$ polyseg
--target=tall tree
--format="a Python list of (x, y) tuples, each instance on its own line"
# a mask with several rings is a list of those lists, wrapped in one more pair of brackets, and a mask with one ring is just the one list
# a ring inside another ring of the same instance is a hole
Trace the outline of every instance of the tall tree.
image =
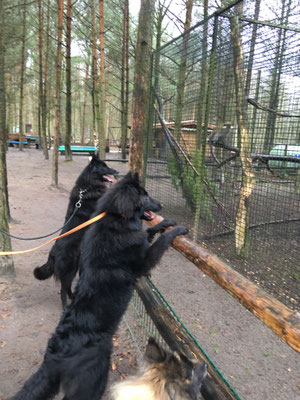
[[(258, 24), (254, 23), (253, 25), (251, 38), (251, 42), (249, 55), (249, 59), (247, 68), (246, 83), (245, 88), (246, 86), (245, 92), (247, 98), (249, 96), (251, 81), (253, 64), (254, 60), (254, 54), (256, 43)], [(255, 0), (254, 20), (257, 21), (259, 17), (260, 8), (261, 0)]]
[(85, 141), (85, 133), (86, 129), (85, 127), (86, 117), (87, 99), (87, 89), (89, 73), (89, 65), (90, 64), (86, 63), (86, 71), (84, 85), (84, 97), (82, 115), (82, 120), (81, 139), (81, 140), (82, 145)]
[(61, 111), (61, 70), (62, 48), (63, 20), (64, 2), (63, 0), (58, 0), (58, 14), (57, 37), (57, 44), (56, 67), (56, 111), (55, 130), (54, 147), (53, 151), (52, 170), (52, 186), (58, 186), (58, 153), (60, 133)]
[(181, 57), (179, 69), (178, 73), (177, 94), (176, 104), (175, 119), (175, 126), (174, 133), (178, 140), (180, 135), (182, 116), (184, 104), (184, 97), (186, 76), (187, 62), (187, 57), (189, 38), (189, 30), (191, 26), (192, 17), (192, 13), (194, 0), (186, 0), (186, 15), (184, 25), (184, 31), (182, 40)]
[(67, 0), (67, 10), (66, 17), (67, 21), (66, 26), (66, 123), (65, 146), (65, 161), (72, 161), (71, 141), (72, 129), (72, 107), (71, 84), (71, 29), (72, 7), (72, 0)]
[[(5, 18), (4, 1), (0, 0), (0, 5), (0, 164), (0, 228), (5, 231), (9, 231), (8, 220), (9, 216), (8, 201), (7, 179), (6, 158), (6, 110), (5, 87), (4, 67), (5, 63), (5, 47), (4, 24)], [(15, 275), (13, 260), (11, 256), (2, 256), (0, 259), (0, 275), (9, 274)], [(11, 250), (11, 242), (9, 237), (0, 233), (0, 249), (4, 251), (7, 250)]]
[(99, 0), (99, 37), (100, 49), (99, 53), (100, 57), (100, 96), (101, 100), (100, 117), (100, 128), (98, 132), (99, 151), (101, 159), (105, 159), (106, 151), (105, 153), (106, 143), (106, 103), (105, 70), (105, 63), (104, 40), (104, 0)]
[(43, 148), (45, 147), (43, 142), (44, 138), (42, 134), (42, 115), (43, 93), (43, 21), (42, 4), (42, 0), (38, 0), (38, 43), (39, 65), (39, 90), (38, 113), (38, 131), (39, 141), (41, 145), (42, 149)]
[(127, 131), (128, 133), (128, 116), (129, 94), (129, 4), (128, 0), (124, 0), (123, 13), (123, 32), (122, 55), (121, 82), (121, 144), (122, 158), (126, 160)]
[[(278, 29), (278, 37), (276, 43), (276, 50), (271, 78), (270, 86), (271, 90), (270, 89), (269, 109), (277, 110), (278, 106), (281, 75), (282, 73), (284, 56), (286, 48), (286, 35), (287, 31), (284, 29)], [(263, 147), (263, 152), (268, 155), (274, 144), (275, 133), (275, 129), (277, 114), (269, 112), (266, 125), (266, 129)], [(282, 25), (287, 25), (291, 9), (292, 0), (283, 0), (282, 5), (280, 23)]]
[(233, 46), (234, 71), (236, 99), (236, 112), (238, 128), (238, 132), (240, 147), (240, 155), (242, 167), (242, 183), (240, 191), (239, 203), (235, 223), (235, 245), (237, 254), (242, 257), (247, 258), (249, 254), (249, 220), (250, 198), (255, 186), (255, 175), (249, 148), (249, 138), (247, 124), (247, 105), (246, 94), (244, 86), (244, 70), (243, 49), (241, 39), (239, 15), (242, 16), (242, 3), (236, 7), (237, 12), (235, 16), (231, 17), (230, 21), (231, 33), (231, 39)]
[[(163, 21), (169, 10), (171, 0), (162, 0), (158, 2), (156, 14), (154, 22), (155, 31), (155, 48), (153, 61), (153, 65), (152, 76), (154, 79), (154, 87), (157, 91), (159, 90), (160, 72), (160, 68), (161, 52), (158, 50), (161, 46), (162, 38), (165, 28), (163, 28)], [(154, 117), (155, 111), (154, 107), (155, 101), (155, 95), (153, 89), (151, 92), (151, 104), (149, 112), (149, 128), (153, 126)], [(147, 143), (148, 145), (147, 154), (151, 154), (153, 146), (153, 129), (149, 129), (148, 134)]]
[(92, 10), (92, 32), (93, 62), (93, 89), (94, 100), (95, 120), (96, 124), (94, 134), (95, 144), (99, 146), (99, 140), (101, 133), (101, 122), (99, 96), (99, 80), (98, 73), (97, 40), (96, 18), (96, 14), (94, 0), (91, 0)]
[[(207, 67), (208, 59), (207, 49), (208, 47), (208, 24), (207, 20), (208, 14), (208, 0), (204, 0), (203, 5), (203, 17), (204, 21), (202, 33), (202, 38), (201, 45), (202, 49), (201, 60), (201, 76), (198, 100), (197, 121), (197, 127), (196, 146), (197, 150), (196, 163), (196, 167), (199, 172), (199, 177), (196, 178), (195, 185), (195, 197), (196, 201), (195, 210), (195, 214), (193, 240), (197, 241), (199, 232), (200, 224), (201, 205), (205, 204), (206, 198), (205, 200), (206, 193), (203, 181), (203, 179), (206, 175), (205, 157), (206, 149), (208, 121), (205, 124), (205, 114), (207, 114), (206, 106), (208, 107), (209, 102), (207, 102), (207, 91), (208, 65)], [(215, 24), (217, 24), (219, 20), (215, 19)]]
[[(47, 135), (46, 133), (47, 129), (47, 125), (48, 103), (48, 90), (49, 86), (48, 77), (49, 57), (50, 35), (50, 0), (48, 0), (47, 5), (46, 28), (46, 47), (44, 67), (44, 86), (43, 91), (42, 114), (42, 130), (44, 137), (44, 145), (43, 149), (44, 151), (45, 159), (49, 160), (49, 156), (47, 142)], [(49, 136), (49, 148), (51, 148), (51, 141), (50, 132), (48, 132)]]
[(22, 15), (23, 13), (22, 21), (21, 52), (21, 58), (20, 81), (20, 92), (19, 115), (19, 150), (22, 151), (23, 149), (23, 143), (24, 129), (23, 116), (24, 94), (24, 80), (26, 63), (25, 58), (25, 53), (26, 31), (26, 4), (24, 4), (22, 8)]
[(136, 48), (134, 79), (132, 116), (132, 124), (130, 145), (129, 162), (130, 168), (133, 172), (137, 172), (140, 176), (143, 174), (144, 166), (144, 137), (147, 131), (149, 104), (150, 72), (153, 20), (154, 20), (155, 0), (141, 0), (141, 6), (139, 14), (138, 33)]

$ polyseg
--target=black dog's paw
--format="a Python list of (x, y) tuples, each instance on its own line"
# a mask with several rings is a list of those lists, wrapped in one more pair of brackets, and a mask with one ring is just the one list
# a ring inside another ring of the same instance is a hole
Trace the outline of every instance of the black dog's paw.
[(178, 226), (176, 227), (169, 232), (172, 232), (173, 236), (176, 237), (174, 236), (186, 235), (189, 231), (187, 227), (183, 226)]
[(171, 226), (176, 226), (176, 224), (177, 224), (175, 219), (164, 219), (161, 223), (161, 231), (160, 231), (161, 233), (167, 228)]

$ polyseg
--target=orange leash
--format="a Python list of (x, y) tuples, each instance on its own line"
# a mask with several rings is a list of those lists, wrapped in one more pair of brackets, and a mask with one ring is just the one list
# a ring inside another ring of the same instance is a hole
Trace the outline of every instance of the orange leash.
[(85, 222), (57, 237), (51, 239), (45, 243), (38, 246), (37, 247), (21, 251), (2, 251), (0, 252), (0, 256), (11, 255), (22, 254), (37, 250), (38, 249), (48, 244), (61, 238), (69, 235), (77, 231), (82, 229), (87, 226), (99, 220), (105, 216), (107, 212), (104, 212)]

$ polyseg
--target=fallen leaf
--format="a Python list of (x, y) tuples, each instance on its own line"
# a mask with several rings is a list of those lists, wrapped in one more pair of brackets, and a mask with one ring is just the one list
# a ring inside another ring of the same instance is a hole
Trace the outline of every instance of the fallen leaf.
[(0, 316), (3, 318), (5, 318), (11, 314), (9, 313), (5, 313)]
[(6, 342), (5, 341), (1, 341), (0, 344), (0, 348), (4, 348), (6, 344)]
[(111, 367), (112, 371), (115, 371), (117, 368), (117, 364), (116, 363), (112, 363)]

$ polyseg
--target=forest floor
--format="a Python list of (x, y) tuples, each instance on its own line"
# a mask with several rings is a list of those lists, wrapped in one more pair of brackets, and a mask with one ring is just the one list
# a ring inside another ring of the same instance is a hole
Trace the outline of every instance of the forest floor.
[[(298, 353), (292, 349), (231, 296), (174, 249), (170, 249), (152, 274), (152, 279), (159, 289), (206, 352), (225, 376), (243, 400), (300, 400), (300, 358)], [(46, 261), (50, 246), (46, 246), (39, 250), (23, 255), (13, 256), (17, 276), (12, 279), (0, 278), (0, 400), (6, 400), (16, 392), (30, 375), (36, 371), (42, 360), (49, 336), (54, 331), (61, 314), (59, 287), (52, 279), (42, 282), (35, 280), (32, 274), (34, 267), (42, 265)], [(7, 154), (9, 193), (11, 212), (14, 222), (9, 225), (12, 234), (26, 237), (39, 236), (53, 231), (62, 225), (68, 202), (69, 193), (77, 177), (89, 160), (84, 156), (75, 156), (73, 162), (65, 162), (63, 156), (59, 156), (59, 188), (51, 188), (51, 161), (44, 160), (42, 152), (34, 149), (25, 149), (20, 153), (16, 148), (10, 148)], [(139, 355), (135, 340), (129, 335), (128, 320), (123, 320), (114, 341), (110, 382), (121, 379), (135, 371)], [(47, 240), (26, 242), (12, 239), (13, 250), (21, 250), (33, 247)], [(127, 164), (112, 162), (108, 164), (122, 173), (127, 171)]]

